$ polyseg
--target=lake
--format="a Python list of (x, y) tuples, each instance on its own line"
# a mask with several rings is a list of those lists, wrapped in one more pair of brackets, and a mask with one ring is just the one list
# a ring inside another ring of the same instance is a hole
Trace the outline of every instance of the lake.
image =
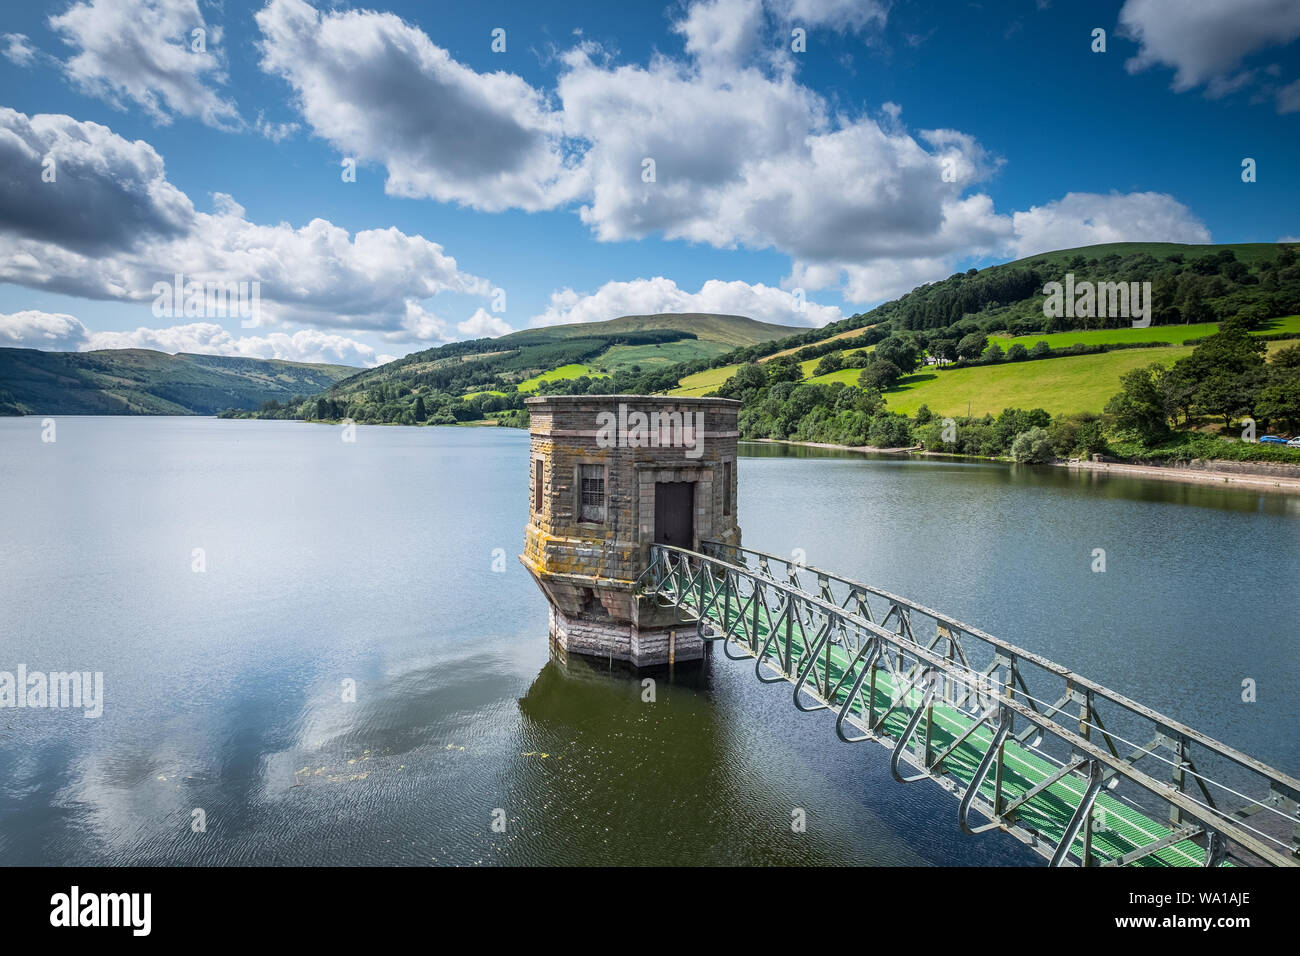
[[(332, 426), (212, 418), (62, 418), (49, 444), (38, 419), (0, 419), (0, 670), (103, 672), (103, 716), (93, 720), (74, 709), (0, 708), (0, 860), (9, 864), (1041, 864), (1041, 858), (1005, 834), (962, 835), (955, 800), (931, 784), (894, 784), (884, 747), (838, 743), (829, 717), (795, 712), (788, 687), (758, 685), (750, 668), (720, 656), (659, 681), (653, 704), (633, 677), (549, 660), (546, 601), (518, 560), (528, 509), (527, 434), (512, 429), (359, 427), (351, 444)], [(737, 512), (747, 546), (783, 554), (802, 548), (808, 562), (908, 596), (1057, 661), (1295, 775), (1300, 766), (1300, 648), (1294, 601), (1300, 574), (1300, 499), (1275, 493), (988, 463), (886, 458), (786, 446), (742, 444)], [(790, 832), (791, 809), (807, 811), (807, 833)], [(1258, 681), (1258, 702), (1241, 702), (1242, 679)], [(1092, 571), (1095, 548), (1105, 549), (1106, 572)]]

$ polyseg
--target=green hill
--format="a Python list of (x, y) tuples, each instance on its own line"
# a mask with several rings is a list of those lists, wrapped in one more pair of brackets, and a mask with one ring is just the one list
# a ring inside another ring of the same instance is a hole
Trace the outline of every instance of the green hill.
[(493, 340), (499, 343), (510, 343), (533, 339), (540, 335), (549, 338), (595, 337), (651, 330), (679, 330), (691, 333), (696, 340), (738, 347), (782, 339), (808, 329), (767, 323), (736, 315), (697, 313), (661, 313), (648, 315), (629, 315), (601, 322), (560, 325), (512, 333)]
[[(447, 422), (478, 419), (489, 412), (520, 408), (521, 395), (553, 381), (588, 377), (608, 379), (617, 373), (639, 374), (644, 371), (673, 369), (684, 363), (709, 361), (736, 348), (785, 339), (801, 331), (798, 327), (775, 325), (736, 315), (684, 313), (625, 316), (602, 322), (569, 324), (522, 330), (499, 337), (455, 343), (414, 353), (380, 367), (359, 372), (334, 386), (327, 395), (285, 415), (337, 419), (348, 417), (361, 422)], [(423, 396), (424, 417), (419, 416), (415, 398)], [(461, 399), (475, 402), (472, 410)]]
[(266, 402), (316, 394), (359, 371), (351, 366), (299, 363), (287, 361), (179, 353), (175, 355), (144, 349), (103, 350), (86, 352), (57, 352), (32, 349), (0, 348), (0, 414), (123, 414), (210, 415), (227, 408), (256, 409)]
[[(273, 416), (383, 423), (526, 422), (525, 395), (532, 392), (706, 394), (725, 389), (737, 372), (747, 372), (745, 388), (756, 389), (758, 369), (769, 383), (856, 384), (862, 368), (903, 353), (912, 364), (881, 386), (890, 409), (909, 410), (925, 402), (953, 409), (1010, 401), (1048, 405), (1060, 413), (1092, 411), (1119, 387), (1119, 376), (1135, 365), (1175, 359), (1161, 347), (1191, 346), (1227, 318), (1241, 318), (1255, 333), (1272, 338), (1297, 335), (1287, 318), (1300, 311), (1300, 270), (1294, 248), (1286, 244), (1194, 245), (1170, 243), (1115, 243), (1039, 254), (921, 285), (895, 300), (820, 328), (781, 327), (731, 315), (653, 315), (533, 329), (427, 350), (355, 375), (307, 403), (270, 412)], [(1063, 281), (1068, 272), (1079, 282), (1150, 282), (1152, 326), (1135, 330), (1127, 317), (1082, 318), (1044, 315), (1044, 284)], [(1074, 358), (1125, 349), (1144, 353), (1074, 362)]]
[(991, 272), (1028, 264), (1042, 263), (1058, 266), (1067, 266), (1078, 256), (1099, 261), (1113, 256), (1122, 259), (1138, 256), (1149, 256), (1156, 259), (1167, 259), (1171, 256), (1181, 256), (1185, 259), (1217, 255), (1225, 250), (1233, 252), (1235, 258), (1249, 266), (1256, 266), (1277, 256), (1279, 246), (1275, 243), (1193, 244), (1165, 242), (1116, 242), (1052, 251), (989, 267), (984, 271)]

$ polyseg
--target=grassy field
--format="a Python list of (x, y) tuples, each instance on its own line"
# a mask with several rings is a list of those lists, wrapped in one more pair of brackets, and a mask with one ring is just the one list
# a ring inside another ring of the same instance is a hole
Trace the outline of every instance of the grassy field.
[[(741, 365), (733, 364), (687, 376), (681, 380), (678, 388), (670, 391), (670, 395), (701, 396), (715, 389), (737, 372)], [(809, 378), (820, 360), (820, 357), (799, 363), (804, 378), (818, 383), (842, 381), (848, 384), (856, 384), (860, 369), (848, 369), (826, 375)], [(842, 352), (858, 350), (849, 347)], [(870, 346), (865, 351), (873, 351), (875, 346)], [(860, 334), (856, 330), (853, 334)]]
[(731, 346), (722, 343), (688, 339), (675, 342), (643, 345), (615, 345), (591, 361), (592, 366), (612, 373), (619, 370), (639, 366), (646, 371), (673, 364), (713, 358), (731, 350)]
[(900, 388), (885, 393), (889, 410), (911, 414), (923, 403), (935, 414), (946, 416), (972, 415), (997, 414), (1008, 407), (1042, 408), (1054, 415), (1087, 411), (1100, 413), (1109, 399), (1119, 390), (1120, 377), (1126, 372), (1158, 362), (1168, 365), (1192, 353), (1193, 347), (1138, 349), (942, 371), (924, 371), (908, 377)]
[[(1138, 349), (1084, 356), (1075, 356), (939, 372), (928, 368), (909, 378), (906, 385), (887, 394), (890, 409), (911, 414), (923, 402), (934, 412), (947, 415), (964, 414), (968, 400), (974, 414), (998, 413), (1005, 407), (1042, 407), (1054, 414), (1100, 410), (1117, 389), (1122, 373), (1159, 361), (1167, 365), (1191, 353), (1192, 347), (1178, 344), (1188, 339), (1213, 335), (1218, 329), (1216, 323), (1081, 331), (1011, 337), (993, 336), (989, 339), (1005, 349), (1018, 342), (1029, 348), (1037, 341), (1046, 341), (1055, 349), (1077, 344), (1105, 344), (1134, 341), (1175, 343), (1169, 348)], [(736, 364), (687, 376), (671, 394), (699, 396), (717, 388), (740, 367)], [(819, 376), (810, 376), (819, 359), (800, 363), (806, 380), (818, 384), (842, 383), (856, 386), (861, 369), (845, 369)], [(1300, 315), (1275, 319), (1256, 334), (1300, 332)], [(1294, 339), (1268, 342), (1269, 354), (1300, 343)]]
[(1017, 343), (1031, 349), (1035, 343), (1043, 341), (1053, 348), (1062, 348), (1074, 345), (1092, 345), (1137, 342), (1166, 342), (1177, 346), (1189, 338), (1198, 338), (1215, 334), (1218, 323), (1198, 323), (1198, 324), (1091, 330), (1077, 330), (1047, 334), (1040, 333), (1013, 337), (1000, 335), (989, 336), (989, 342), (997, 344), (1005, 350)]
[[(870, 329), (875, 327), (874, 324), (858, 329), (854, 329), (832, 336), (792, 348), (779, 351), (759, 359), (760, 364), (785, 355), (792, 354), (804, 348), (830, 341), (836, 341), (851, 338), (862, 335)], [(846, 347), (851, 347), (851, 343), (846, 343)]]
[(520, 382), (517, 388), (519, 392), (531, 392), (536, 390), (541, 382), (548, 382), (563, 379), (573, 379), (586, 375), (592, 377), (606, 377), (589, 366), (581, 364), (568, 364), (533, 377)]
[(830, 384), (836, 382), (856, 386), (863, 369), (859, 368), (845, 368), (834, 372), (812, 377), (807, 381), (817, 384)]
[(704, 371), (684, 377), (679, 383), (679, 387), (670, 391), (670, 395), (700, 396), (715, 389), (736, 373), (740, 365), (734, 364)]
[[(1136, 342), (1165, 342), (1178, 345), (1191, 338), (1200, 338), (1215, 334), (1219, 330), (1216, 322), (1184, 325), (1152, 326), (1145, 328), (1118, 328), (1016, 336), (990, 336), (989, 343), (996, 343), (1005, 350), (1015, 343), (1030, 348), (1039, 341), (1047, 342), (1053, 349), (1079, 344), (1091, 345)], [(1300, 332), (1300, 316), (1289, 316), (1273, 320), (1256, 334)]]

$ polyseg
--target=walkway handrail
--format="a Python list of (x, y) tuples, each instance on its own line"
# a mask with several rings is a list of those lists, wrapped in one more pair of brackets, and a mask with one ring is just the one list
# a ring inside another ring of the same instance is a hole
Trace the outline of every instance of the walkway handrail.
[[(1088, 807), (1078, 807), (1052, 860), (1061, 863), (1081, 830), (1084, 842), (1083, 863), (1092, 863), (1092, 808), (1100, 785), (1126, 778), (1170, 807), (1170, 833), (1111, 863), (1130, 863), (1202, 834), (1217, 847), (1216, 833), (1264, 861), (1277, 865), (1295, 865), (1300, 849), (1295, 826), (1300, 781), (1053, 662), (926, 607), (883, 590), (764, 552), (705, 541), (701, 553), (665, 545), (652, 545), (650, 564), (638, 581), (648, 593), (668, 592), (679, 609), (695, 615), (704, 639), (740, 644), (760, 667), (767, 666), (795, 685), (796, 704), (803, 693), (825, 704), (840, 710), (837, 728), (847, 719), (866, 733), (850, 741), (890, 737), (884, 721), (907, 702), (908, 690), (875, 720), (874, 696), (868, 713), (860, 694), (867, 666), (910, 688), (924, 684), (923, 674), (946, 675), (958, 685), (981, 685), (1003, 665), (1008, 678), (981, 723), (997, 710), (999, 741), (1018, 715), (1028, 726), (1010, 739), (1021, 747), (1036, 733), (1026, 750), (1060, 770), (1037, 786), (1003, 806), (1001, 742), (993, 804), (977, 799), (982, 778), (969, 785), (963, 801), (963, 814), (974, 801), (984, 815), (1012, 833), (1021, 828), (1016, 813), (1051, 784), (1069, 776), (1087, 783)], [(932, 707), (933, 686), (926, 688), (895, 748), (894, 766), (901, 755), (922, 774), (956, 790), (944, 762), (974, 730), (974, 725), (931, 762), (932, 712), (927, 709), (924, 757), (905, 753), (923, 707)], [(1198, 772), (1186, 749), (1193, 743), (1268, 782), (1268, 802), (1256, 800)], [(1127, 757), (1120, 756), (1114, 742), (1132, 743), (1103, 725), (1095, 707), (1098, 698), (1156, 726), (1156, 738)], [(1066, 682), (1065, 694), (1052, 705), (1031, 696), (1020, 667), (1029, 664)], [(1134, 765), (1157, 747), (1175, 752), (1171, 781), (1157, 779)], [(1287, 842), (1243, 822), (1260, 809), (1285, 818), (1292, 831)], [(978, 671), (960, 644), (965, 635), (992, 649), (993, 663)], [(1206, 783), (1243, 798), (1249, 807), (1232, 812), (1217, 805)], [(936, 636), (928, 645), (918, 638), (912, 624), (913, 612), (936, 622)], [(1069, 747), (1069, 763), (1039, 749), (1044, 733)], [(1081, 704), (1077, 733), (1057, 720), (1071, 702)], [(842, 648), (839, 680), (832, 688), (832, 645)], [(887, 601), (891, 610), (876, 621), (868, 595)], [(817, 575), (818, 594), (811, 593), (797, 581), (802, 573)], [(843, 604), (837, 604), (831, 581), (850, 589)], [(1186, 788), (1189, 774), (1207, 799), (1197, 800)], [(759, 647), (760, 607), (767, 620), (767, 638)], [(786, 566), (786, 582), (772, 574), (772, 561)], [(768, 603), (769, 590), (779, 602), (775, 621)], [(706, 635), (705, 627), (721, 626), (721, 635)], [(1094, 729), (1101, 733), (1104, 748), (1091, 738)], [(972, 690), (953, 706), (976, 697)], [(855, 702), (866, 723), (851, 712)], [(850, 682), (853, 688), (845, 698), (840, 693)], [(733, 596), (739, 616), (730, 616)], [(946, 654), (936, 649), (946, 639)], [(869, 693), (876, 694), (875, 675)]]
[(893, 604), (909, 608), (998, 649), (1017, 659), (1029, 662), (1103, 698), (1144, 717), (1245, 767), (1267, 775), (1289, 791), (1292, 799), (1300, 800), (1300, 779), (1288, 775), (1230, 746), (1212, 738), (1046, 658), (1005, 641), (925, 606), (876, 587), (836, 575), (811, 565), (797, 563), (777, 555), (753, 549), (710, 541), (700, 541), (704, 556), (722, 556), (727, 553), (756, 556), (766, 561), (776, 561), (846, 585), (855, 590), (871, 593), (887, 600)]

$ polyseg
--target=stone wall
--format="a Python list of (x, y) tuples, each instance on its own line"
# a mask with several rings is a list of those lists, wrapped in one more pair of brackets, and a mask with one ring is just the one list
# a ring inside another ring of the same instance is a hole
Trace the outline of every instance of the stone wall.
[[(552, 604), (552, 636), (568, 650), (642, 664), (666, 663), (670, 633), (682, 623), (636, 601), (634, 581), (647, 566), (655, 531), (655, 483), (684, 480), (695, 484), (694, 547), (705, 538), (738, 545), (736, 454), (738, 401), (660, 396), (540, 396), (526, 400), (531, 414), (529, 480), (530, 514), (522, 560)], [(601, 465), (605, 480), (605, 514), (602, 522), (580, 520), (579, 477), (580, 465)], [(674, 646), (674, 656), (682, 661), (701, 656), (692, 622), (689, 633), (695, 648)], [(542, 462), (542, 488), (539, 508), (533, 469)], [(729, 491), (722, 486), (729, 461), (732, 485)], [(688, 432), (672, 427), (682, 422), (697, 426)], [(665, 426), (657, 430), (640, 427), (643, 421)]]

